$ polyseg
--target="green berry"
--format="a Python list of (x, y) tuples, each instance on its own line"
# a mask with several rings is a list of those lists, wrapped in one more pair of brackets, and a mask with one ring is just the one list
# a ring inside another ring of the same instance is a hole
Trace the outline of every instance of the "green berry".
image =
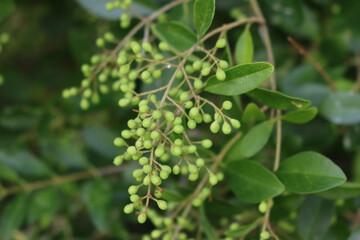
[(211, 148), (212, 146), (212, 141), (209, 139), (205, 139), (201, 141), (201, 145), (205, 148)]
[(169, 51), (169, 49), (170, 49), (168, 44), (165, 42), (160, 42), (159, 45), (159, 49), (163, 51)]
[(189, 173), (189, 178), (187, 178), (191, 181), (196, 181), (198, 178), (199, 177), (198, 173), (191, 173), (190, 175)]
[(194, 69), (191, 65), (186, 65), (185, 68), (185, 72), (189, 74), (195, 73), (194, 72), (195, 70)]
[(204, 76), (208, 76), (210, 74), (211, 70), (211, 69), (209, 66), (208, 68), (204, 68), (201, 70), (201, 74)]
[(212, 173), (211, 173), (209, 177), (209, 181), (211, 185), (216, 185), (218, 183), (218, 179), (216, 175)]
[(174, 121), (175, 117), (173, 113), (168, 111), (168, 112), (165, 113), (165, 117), (168, 122), (170, 122)]
[(193, 129), (196, 128), (196, 122), (195, 121), (191, 119), (191, 121), (190, 119), (187, 123), (187, 125), (189, 129)]
[(260, 213), (265, 213), (267, 211), (268, 207), (266, 202), (263, 201), (259, 204), (258, 209)]
[(118, 147), (124, 146), (125, 144), (125, 142), (123, 138), (118, 137), (114, 139), (114, 145)]
[(128, 193), (131, 195), (133, 195), (137, 193), (139, 189), (139, 187), (134, 185), (130, 186), (128, 189)]
[(128, 214), (132, 213), (134, 209), (134, 205), (132, 204), (127, 204), (124, 208), (124, 213)]
[(143, 71), (140, 76), (140, 77), (145, 81), (149, 79), (151, 75), (149, 71)]
[(144, 165), (143, 167), (143, 171), (145, 174), (149, 174), (152, 170), (152, 167), (149, 165)]
[(178, 71), (176, 74), (176, 78), (178, 79), (182, 79), (184, 77), (184, 73), (182, 71)]
[(215, 134), (216, 133), (219, 131), (220, 127), (219, 123), (217, 122), (219, 121), (214, 121), (210, 126), (210, 131)]
[(115, 163), (113, 164), (117, 166), (121, 165), (124, 159), (124, 157), (120, 155), (115, 157), (113, 163)]
[(152, 51), (152, 47), (150, 43), (146, 41), (142, 43), (142, 47), (144, 50), (145, 51), (151, 53)]
[(162, 71), (159, 69), (155, 70), (152, 74), (152, 76), (156, 79), (160, 78), (162, 74)]
[(149, 163), (149, 159), (148, 158), (144, 156), (145, 157), (141, 157), (139, 160), (139, 164), (143, 166)]
[(130, 69), (130, 64), (125, 64), (127, 65), (122, 65), (119, 70), (119, 75), (122, 76), (126, 75), (129, 71)]
[(202, 202), (203, 201), (199, 198), (195, 198), (192, 203), (192, 204), (194, 207), (198, 207), (201, 206)]
[(80, 108), (83, 110), (85, 110), (89, 108), (90, 104), (88, 100), (84, 98), (83, 98), (80, 103)]
[(161, 179), (167, 179), (169, 175), (169, 173), (165, 171), (161, 171), (160, 174)]
[(136, 154), (137, 150), (135, 146), (131, 146), (127, 148), (127, 153), (131, 155), (132, 155)]
[(172, 148), (171, 146), (171, 154), (175, 156), (180, 156), (182, 153), (182, 151), (181, 147), (177, 146), (173, 146)]
[(181, 102), (185, 102), (188, 101), (189, 97), (189, 96), (188, 92), (182, 92), (180, 95), (180, 100)]
[(176, 125), (173, 127), (173, 131), (178, 134), (180, 134), (184, 132), (184, 127), (181, 125)]
[(226, 79), (226, 75), (224, 71), (222, 69), (218, 68), (216, 72), (216, 78), (220, 81), (224, 81)]
[(130, 197), (130, 201), (134, 203), (134, 202), (138, 202), (140, 198), (139, 195), (138, 195), (134, 194), (136, 195), (131, 195)]
[(140, 224), (141, 224), (145, 223), (147, 218), (145, 213), (141, 213), (138, 217), (137, 219)]
[(160, 177), (159, 177), (156, 175), (152, 175), (151, 178), (151, 182), (155, 185), (160, 185), (162, 181), (161, 181)]
[(157, 130), (153, 130), (150, 135), (151, 139), (155, 140), (160, 139), (161, 135)]
[(200, 112), (199, 108), (195, 107), (194, 107), (192, 108), (191, 108), (189, 112), (189, 116), (194, 119), (199, 113)]
[(152, 120), (150, 117), (148, 118), (143, 119), (142, 124), (143, 127), (145, 128), (149, 128), (152, 122)]
[(260, 238), (266, 240), (270, 238), (270, 233), (267, 231), (263, 231), (262, 233), (261, 231)]
[(127, 61), (127, 60), (126, 56), (121, 56), (119, 55), (117, 60), (117, 64), (120, 66), (125, 64)]
[(162, 232), (161, 230), (155, 229), (157, 230), (153, 230), (151, 233), (152, 240), (153, 239), (157, 239), (161, 236)]
[(202, 158), (198, 158), (196, 161), (196, 163), (197, 167), (201, 168), (202, 167), (206, 164), (205, 163), (203, 159)]
[(222, 125), (222, 129), (223, 133), (227, 135), (231, 133), (231, 127), (229, 123), (228, 122), (224, 122), (223, 127)]
[(174, 120), (174, 124), (177, 125), (183, 124), (182, 123), (182, 118), (180, 117), (176, 117)]
[(206, 123), (210, 123), (212, 120), (212, 118), (210, 114), (204, 114), (203, 117), (203, 121)]
[(187, 101), (185, 104), (185, 108), (188, 109), (192, 108), (194, 104), (192, 101)]
[(227, 44), (226, 39), (222, 38), (223, 39), (219, 39), (216, 43), (216, 47), (219, 48), (224, 48)]
[(223, 102), (222, 107), (226, 110), (230, 110), (232, 107), (232, 102), (231, 102), (227, 100)]
[(157, 203), (158, 207), (162, 210), (166, 210), (168, 206), (167, 207), (167, 202), (162, 200), (158, 200)]
[(153, 145), (152, 140), (148, 139), (146, 140), (145, 140), (143, 144), (144, 146), (144, 148), (149, 149), (151, 149)]
[(194, 82), (194, 88), (197, 89), (201, 89), (203, 87), (203, 83), (200, 79), (196, 79)]
[(229, 67), (229, 63), (228, 62), (224, 60), (220, 60), (219, 63), (219, 67), (224, 70), (225, 70)]
[(155, 155), (158, 157), (161, 157), (165, 152), (165, 150), (163, 146), (161, 145), (157, 147), (155, 151)]
[(175, 165), (172, 170), (172, 172), (176, 175), (178, 175), (180, 172), (180, 167), (177, 165)]
[(195, 153), (197, 149), (198, 148), (194, 145), (190, 145), (189, 147), (188, 145), (188, 152), (191, 153)]
[(192, 173), (198, 173), (198, 169), (195, 165), (191, 164), (189, 164), (188, 167), (189, 172)]
[(198, 60), (194, 62), (193, 65), (193, 69), (197, 71), (201, 69), (202, 66), (202, 62)]
[(130, 45), (132, 50), (135, 54), (137, 54), (141, 52), (141, 47), (139, 43), (133, 41), (133, 43), (132, 41)]
[(97, 39), (96, 40), (96, 45), (100, 48), (104, 47), (105, 46), (105, 42), (104, 39), (100, 38), (99, 38)]
[(152, 114), (152, 117), (155, 119), (160, 119), (162, 115), (160, 110), (154, 110)]
[(148, 186), (149, 185), (151, 181), (149, 175), (147, 175), (143, 180), (143, 184), (146, 186)]
[(241, 127), (241, 123), (237, 120), (235, 119), (231, 119), (230, 122), (233, 127), (237, 129), (239, 129)]

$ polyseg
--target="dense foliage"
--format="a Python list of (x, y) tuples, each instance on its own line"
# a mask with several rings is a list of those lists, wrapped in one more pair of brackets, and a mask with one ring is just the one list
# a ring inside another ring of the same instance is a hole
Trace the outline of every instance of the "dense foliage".
[(357, 1), (311, 0), (240, 1), (236, 0), (123, 0), (31, 1), (1, 0), (0, 8), (0, 239), (223, 239), (360, 240), (360, 29), (357, 24), (360, 5)]

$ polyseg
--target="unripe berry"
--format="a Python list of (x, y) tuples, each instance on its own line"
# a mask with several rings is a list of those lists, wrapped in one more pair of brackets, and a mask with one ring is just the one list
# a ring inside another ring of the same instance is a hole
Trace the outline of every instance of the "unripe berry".
[(80, 107), (83, 111), (84, 110), (88, 109), (90, 105), (88, 100), (84, 98), (83, 98), (80, 103)]
[(142, 47), (144, 50), (145, 51), (150, 53), (151, 51), (152, 53), (152, 47), (150, 43), (146, 41), (142, 43)]
[(194, 145), (190, 145), (189, 147), (188, 145), (188, 152), (191, 153), (195, 153), (197, 149), (198, 148)]
[(162, 165), (161, 168), (162, 170), (170, 174), (171, 172), (171, 168), (170, 167), (166, 165)]
[(128, 76), (129, 80), (133, 80), (132, 81), (136, 80), (138, 76), (138, 72), (135, 70), (133, 70), (129, 72)]
[(222, 38), (223, 39), (219, 39), (216, 43), (216, 47), (219, 48), (224, 48), (226, 45), (227, 44), (226, 39)]
[(118, 103), (119, 106), (122, 107), (126, 107), (130, 102), (130, 100), (123, 98), (124, 99), (120, 99)]
[(125, 143), (124, 139), (123, 139), (119, 137), (118, 137), (114, 139), (114, 145), (118, 147), (124, 146), (125, 144)]
[(180, 156), (182, 153), (182, 151), (180, 147), (178, 146), (174, 146), (172, 147), (171, 148), (171, 154), (175, 156)]
[(204, 76), (208, 76), (210, 74), (211, 70), (211, 69), (209, 66), (208, 68), (204, 68), (201, 70), (201, 74)]
[(165, 117), (168, 122), (170, 122), (174, 121), (175, 117), (173, 113), (168, 111), (168, 112), (165, 113)]
[(127, 153), (131, 155), (132, 155), (136, 154), (137, 150), (135, 146), (129, 146), (127, 149)]
[(192, 101), (187, 101), (185, 105), (185, 108), (188, 109), (192, 108), (194, 104), (193, 103)]
[(231, 119), (230, 122), (233, 127), (237, 129), (239, 129), (241, 127), (241, 123), (237, 120), (235, 119)]
[(134, 129), (137, 128), (137, 124), (135, 120), (129, 120), (127, 123), (127, 124), (130, 129)]
[(129, 71), (130, 69), (130, 64), (125, 64), (127, 65), (122, 65), (119, 70), (119, 75), (122, 76), (126, 75)]
[(182, 79), (184, 77), (184, 73), (182, 71), (178, 71), (176, 74), (176, 78), (178, 79)]
[(170, 49), (168, 44), (165, 42), (160, 42), (159, 45), (159, 49), (163, 51), (168, 51)]
[(149, 165), (144, 165), (143, 167), (143, 171), (145, 174), (149, 174), (152, 170), (152, 167)]
[(134, 194), (136, 195), (131, 195), (130, 197), (130, 201), (134, 203), (135, 202), (139, 201), (140, 198), (139, 195), (138, 195)]
[(231, 128), (230, 124), (229, 124), (225, 121), (222, 127), (222, 129), (223, 133), (227, 135), (231, 133)]
[(157, 230), (153, 230), (151, 233), (151, 236), (153, 239), (157, 239), (161, 236), (162, 232), (161, 230), (155, 229)]
[(194, 82), (194, 88), (197, 89), (201, 89), (203, 87), (203, 83), (200, 79), (196, 79)]
[(178, 165), (174, 165), (176, 166), (173, 166), (172, 172), (176, 175), (178, 175), (180, 172), (180, 167)]
[(145, 213), (141, 213), (138, 217), (137, 219), (140, 224), (141, 224), (145, 223), (147, 218)]
[(183, 133), (184, 129), (185, 128), (181, 125), (176, 125), (173, 127), (173, 131), (178, 134), (179, 134)]
[(212, 173), (211, 173), (209, 177), (209, 181), (211, 185), (216, 185), (218, 183), (218, 179), (216, 175)]
[(169, 175), (169, 173), (165, 171), (161, 171), (160, 174), (160, 178), (163, 179), (167, 179)]
[(113, 164), (117, 166), (121, 165), (124, 159), (123, 156), (120, 155), (115, 157), (113, 163), (115, 163)]
[(140, 44), (134, 41), (133, 42), (132, 41), (130, 45), (132, 50), (135, 54), (137, 54), (141, 52), (141, 48)]
[(204, 199), (205, 198), (210, 195), (211, 192), (209, 188), (205, 187), (204, 187), (201, 191), (199, 195), (199, 197)]
[(142, 126), (145, 128), (149, 128), (152, 122), (151, 118), (145, 118), (142, 122)]
[(158, 207), (162, 210), (166, 210), (168, 206), (167, 207), (167, 202), (162, 200), (158, 200), (157, 203)]
[(100, 48), (104, 47), (105, 46), (105, 42), (104, 39), (100, 38), (99, 38), (97, 39), (96, 40), (96, 45)]
[(201, 69), (202, 65), (202, 62), (198, 60), (194, 62), (192, 66), (193, 66), (193, 69), (197, 71)]
[(263, 231), (262, 233), (261, 231), (260, 238), (261, 238), (265, 240), (269, 239), (270, 237), (270, 233), (267, 231)]
[(203, 117), (203, 121), (206, 123), (210, 123), (212, 120), (212, 118), (210, 114), (204, 114)]
[(189, 129), (193, 129), (196, 128), (196, 122), (193, 120), (189, 120), (187, 123), (187, 125)]
[(148, 158), (144, 156), (145, 157), (141, 157), (139, 160), (139, 164), (143, 166), (149, 163), (149, 159)]
[(174, 120), (174, 125), (181, 125), (182, 123), (182, 118), (180, 117), (176, 117)]
[(134, 205), (132, 204), (127, 204), (124, 208), (124, 213), (129, 214), (132, 212), (133, 212), (134, 208)]
[(150, 72), (145, 70), (145, 72), (144, 70), (141, 74), (141, 78), (144, 80), (148, 80), (149, 79), (151, 75)]
[(153, 145), (152, 140), (148, 139), (146, 140), (145, 140), (143, 144), (146, 149), (151, 149)]
[(196, 161), (196, 165), (200, 168), (204, 166), (205, 164), (204, 160), (202, 158), (198, 158)]
[(136, 194), (139, 188), (138, 186), (133, 185), (128, 188), (128, 192), (131, 196), (132, 195)]
[(182, 92), (180, 95), (180, 100), (181, 102), (185, 102), (188, 101), (189, 97), (189, 96), (188, 92)]
[(125, 64), (127, 61), (127, 60), (126, 56), (121, 56), (119, 55), (117, 60), (117, 64), (120, 66)]
[(185, 72), (189, 74), (195, 73), (194, 72), (194, 68), (190, 65), (186, 65), (185, 68)]
[(219, 63), (219, 67), (224, 70), (226, 70), (229, 66), (228, 62), (224, 60), (220, 60)]
[(218, 68), (216, 72), (216, 78), (220, 81), (224, 81), (226, 78), (226, 74), (222, 69)]
[(143, 183), (146, 187), (147, 186), (149, 185), (151, 180), (150, 179), (149, 175), (148, 175), (143, 179)]
[(163, 146), (161, 145), (157, 147), (155, 151), (155, 155), (158, 157), (160, 157), (164, 154), (165, 150)]
[(189, 174), (188, 180), (189, 179), (191, 181), (196, 181), (197, 180), (199, 176), (198, 173), (193, 173)]
[(202, 202), (203, 201), (199, 198), (195, 198), (192, 203), (192, 204), (194, 207), (198, 207), (201, 206)]
[(212, 141), (209, 139), (205, 139), (201, 141), (201, 145), (205, 148), (211, 148), (212, 144)]
[(155, 70), (152, 74), (152, 76), (156, 79), (160, 78), (162, 74), (162, 71), (159, 69)]
[(139, 127), (136, 131), (136, 135), (139, 136), (143, 136), (145, 133), (145, 129), (140, 127), (140, 129)]
[(151, 178), (151, 182), (155, 185), (160, 185), (162, 181), (161, 181), (160, 177), (159, 177), (156, 175), (152, 175)]
[(189, 116), (194, 119), (199, 113), (199, 108), (195, 107), (191, 108), (189, 112)]
[(194, 165), (193, 164), (189, 164), (188, 167), (189, 172), (192, 173), (197, 173), (198, 172), (198, 168)]
[(210, 131), (213, 133), (217, 133), (219, 131), (220, 127), (219, 123), (217, 122), (219, 121), (214, 121), (210, 126)]
[(263, 201), (259, 204), (258, 209), (260, 213), (265, 213), (267, 211), (268, 207), (266, 202)]
[(153, 55), (153, 58), (158, 61), (162, 61), (164, 58), (164, 56), (162, 54), (158, 53), (157, 53)]
[(153, 130), (151, 133), (150, 138), (151, 136), (151, 139), (155, 140), (160, 139), (161, 135), (157, 130)]

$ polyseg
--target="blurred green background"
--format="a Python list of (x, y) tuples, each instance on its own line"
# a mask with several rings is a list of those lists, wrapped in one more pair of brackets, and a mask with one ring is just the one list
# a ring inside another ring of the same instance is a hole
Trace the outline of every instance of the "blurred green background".
[[(127, 30), (120, 29), (118, 20), (119, 12), (106, 12), (104, 8), (106, 1), (99, 0), (59, 1), (35, 0), (0, 0), (0, 33), (9, 33), (10, 41), (2, 46), (0, 57), (0, 73), (4, 78), (4, 83), (0, 88), (0, 239), (138, 239), (142, 232), (148, 232), (153, 226), (149, 223), (140, 228), (134, 220), (136, 216), (123, 216), (122, 207), (128, 202), (127, 187), (133, 182), (129, 165), (124, 173), (118, 168), (112, 166), (112, 160), (122, 149), (115, 148), (112, 142), (125, 125), (131, 113), (130, 109), (118, 109), (119, 93), (112, 93), (101, 97), (101, 103), (84, 112), (79, 109), (79, 98), (62, 99), (61, 93), (64, 88), (79, 86), (82, 78), (80, 66), (101, 50), (95, 48), (95, 39), (110, 30), (120, 39), (125, 35)], [(314, 106), (320, 106), (320, 116), (306, 125), (284, 125), (283, 142), (283, 157), (305, 150), (317, 150), (328, 156), (340, 166), (351, 181), (360, 181), (360, 95), (348, 92), (354, 87), (355, 78), (359, 78), (359, 65), (356, 61), (360, 53), (360, 34), (359, 21), (360, 1), (310, 0), (303, 1), (279, 0), (264, 0), (260, 3), (269, 22), (275, 55), (278, 86), (284, 93), (311, 100)], [(295, 51), (287, 39), (290, 35), (304, 46), (315, 59), (326, 69), (344, 98), (344, 111), (337, 115), (327, 112), (324, 102), (333, 102), (329, 96), (330, 89), (314, 67)], [(217, 7), (213, 27), (232, 21), (241, 15), (250, 16), (251, 12), (247, 1), (220, 0)], [(255, 61), (266, 60), (266, 55), (256, 26), (251, 28), (255, 45)], [(135, 10), (146, 14), (169, 1), (162, 0), (146, 1), (138, 1)], [(186, 23), (190, 20), (184, 17), (181, 5), (169, 13), (170, 18)], [(232, 48), (243, 28), (231, 32), (229, 36)], [(217, 139), (215, 149), (220, 149), (225, 137)], [(359, 196), (349, 208), (353, 209), (360, 206)], [(343, 234), (339, 239), (349, 233), (343, 227)], [(273, 148), (274, 138), (267, 148)], [(354, 119), (349, 125), (348, 119)], [(40, 181), (40, 185), (31, 184)]]

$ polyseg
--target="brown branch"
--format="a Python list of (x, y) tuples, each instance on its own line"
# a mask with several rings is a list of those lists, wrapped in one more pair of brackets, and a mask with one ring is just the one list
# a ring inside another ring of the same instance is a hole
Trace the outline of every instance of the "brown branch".
[(310, 55), (308, 53), (299, 43), (292, 38), (290, 37), (288, 37), (288, 41), (296, 48), (299, 53), (300, 54), (304, 56), (316, 69), (322, 76), (325, 80), (332, 90), (336, 90), (336, 87), (334, 83), (331, 78), (321, 65)]

